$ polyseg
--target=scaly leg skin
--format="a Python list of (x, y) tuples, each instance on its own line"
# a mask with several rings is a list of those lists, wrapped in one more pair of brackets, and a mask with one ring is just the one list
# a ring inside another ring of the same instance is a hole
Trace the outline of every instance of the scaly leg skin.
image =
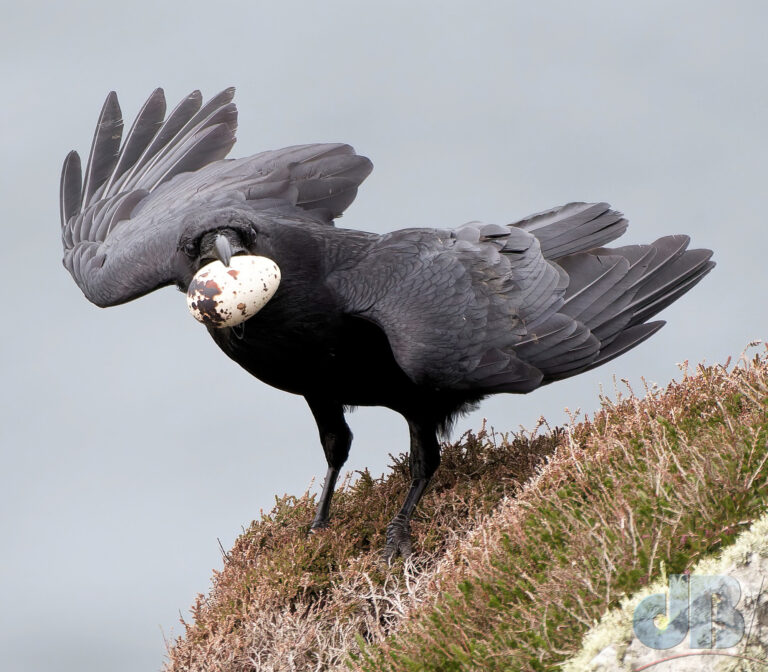
[(429, 481), (425, 478), (413, 480), (404, 504), (402, 508), (389, 524), (386, 533), (386, 543), (383, 553), (383, 559), (389, 564), (399, 555), (405, 559), (412, 554), (412, 544), (410, 528), (410, 519)]
[(411, 437), (410, 468), (412, 480), (410, 488), (403, 506), (387, 527), (385, 547), (381, 557), (389, 564), (399, 555), (406, 558), (412, 554), (412, 543), (410, 529), (410, 520), (430, 480), (440, 463), (440, 451), (434, 423), (408, 419)]
[(315, 516), (310, 529), (310, 534), (318, 530), (327, 528), (329, 524), (329, 512), (331, 499), (334, 492), (339, 473), (338, 469), (329, 466), (325, 478), (323, 488), (318, 505)]
[(409, 520), (400, 513), (388, 524), (386, 532), (386, 544), (382, 554), (383, 560), (389, 564), (399, 555), (405, 559), (409, 557), (412, 553), (412, 543)]
[(317, 424), (328, 467), (322, 491), (314, 519), (309, 532), (313, 533), (328, 526), (331, 501), (340, 471), (348, 456), (352, 440), (352, 434), (344, 419), (343, 405), (314, 397), (306, 399)]

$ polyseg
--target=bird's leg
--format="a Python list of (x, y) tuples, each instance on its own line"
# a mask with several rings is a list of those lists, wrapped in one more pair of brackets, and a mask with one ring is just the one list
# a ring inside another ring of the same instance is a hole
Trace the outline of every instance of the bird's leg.
[(311, 526), (310, 531), (324, 528), (328, 526), (330, 504), (335, 488), (339, 473), (338, 469), (329, 466), (327, 470), (323, 485), (323, 488), (313, 522)]
[(387, 527), (386, 536), (386, 543), (383, 553), (383, 559), (389, 562), (398, 555), (406, 557), (412, 553), (412, 547), (410, 531), (410, 520), (430, 480), (440, 463), (440, 450), (434, 424), (408, 420), (411, 440), (410, 459), (411, 484), (403, 506)]
[(305, 397), (317, 424), (328, 467), (322, 491), (315, 516), (310, 531), (324, 528), (328, 526), (330, 504), (340, 470), (348, 456), (352, 439), (352, 434), (344, 419), (343, 405), (328, 400), (315, 397)]

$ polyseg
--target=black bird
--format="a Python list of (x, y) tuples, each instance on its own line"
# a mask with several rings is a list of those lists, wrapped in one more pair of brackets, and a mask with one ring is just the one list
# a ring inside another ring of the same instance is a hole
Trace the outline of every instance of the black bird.
[(197, 90), (184, 99), (167, 117), (163, 90), (153, 91), (121, 144), (123, 121), (115, 92), (109, 94), (101, 112), (84, 176), (78, 154), (72, 151), (65, 160), (61, 182), (64, 264), (88, 299), (100, 307), (124, 303), (168, 284), (186, 292), (198, 270), (217, 259), (228, 265), (234, 255), (257, 255), (275, 261), (282, 275), (278, 290), (262, 310), (235, 327), (208, 326), (212, 338), (228, 356), (265, 383), (305, 398), (316, 421), (329, 468), (311, 529), (325, 528), (337, 476), (348, 455), (352, 437), (343, 414), (358, 405), (381, 405), (399, 412), (409, 424), (411, 485), (403, 506), (387, 528), (385, 558), (411, 553), (410, 518), (441, 459), (438, 437), (456, 417), (492, 393), (522, 393), (599, 366), (644, 341), (665, 323), (646, 321), (691, 288), (713, 267), (710, 250), (687, 250), (688, 236), (666, 236), (651, 244), (602, 248), (625, 232), (628, 221), (606, 204), (570, 203), (507, 225), (471, 223), (455, 228), (409, 228), (382, 235), (333, 227), (333, 222), (349, 206), (373, 165), (345, 144), (305, 144), (234, 160), (224, 160), (234, 143), (237, 115), (231, 87), (204, 104)]

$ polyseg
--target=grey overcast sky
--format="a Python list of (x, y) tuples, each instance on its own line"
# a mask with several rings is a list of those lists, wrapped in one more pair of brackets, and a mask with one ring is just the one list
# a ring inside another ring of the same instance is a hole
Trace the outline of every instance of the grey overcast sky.
[[(667, 233), (689, 233), (694, 245), (713, 248), (718, 266), (699, 286), (662, 314), (668, 325), (644, 345), (604, 367), (523, 397), (496, 396), (459, 424), (456, 432), (479, 427), (483, 418), (500, 431), (533, 426), (541, 414), (554, 424), (566, 420), (565, 408), (595, 411), (601, 385), (611, 391), (614, 374), (641, 388), (640, 376), (663, 385), (678, 374), (677, 362), (720, 362), (738, 356), (749, 340), (766, 336), (765, 196), (768, 96), (765, 2), (655, 1), (633, 2), (262, 2), (34, 2), (4, 2), (0, 27), (0, 183), (3, 241), (0, 257), (5, 295), (2, 317), (0, 412), (1, 665), (5, 672), (158, 671), (164, 656), (163, 638), (180, 634), (179, 618), (221, 564), (217, 539), (227, 548), (244, 526), (284, 492), (299, 494), (326, 469), (313, 422), (301, 399), (268, 388), (225, 358), (187, 311), (183, 296), (170, 288), (124, 306), (101, 311), (88, 303), (62, 267), (57, 204), (60, 166), (70, 148), (85, 154), (106, 92), (117, 90), (126, 119), (131, 119), (153, 87), (164, 86), (170, 105), (197, 87), (208, 97), (233, 84), (241, 117), (234, 157), (301, 142), (346, 141), (373, 160), (375, 169), (342, 221), (343, 226), (381, 232), (409, 226), (453, 226), (472, 219), (501, 223), (571, 200), (606, 200), (629, 216), (630, 228), (623, 242), (649, 242)], [(361, 409), (350, 417), (355, 439), (348, 469), (383, 472), (390, 452), (405, 451), (408, 431), (400, 417), (381, 409)], [(233, 420), (224, 439), (217, 418)]]

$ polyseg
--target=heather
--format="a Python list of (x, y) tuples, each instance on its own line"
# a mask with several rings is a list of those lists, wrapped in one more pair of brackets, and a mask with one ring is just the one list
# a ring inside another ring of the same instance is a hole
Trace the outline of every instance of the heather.
[(277, 497), (273, 510), (251, 525), (225, 555), (223, 569), (214, 575), (210, 592), (197, 598), (183, 636), (169, 647), (168, 671), (323, 670), (553, 670), (578, 651), (584, 633), (619, 600), (667, 573), (682, 572), (728, 545), (764, 511), (768, 486), (768, 360), (765, 352), (732, 365), (698, 366), (662, 390), (651, 386), (637, 394), (627, 387), (613, 399), (601, 398), (601, 411), (561, 429), (543, 425), (531, 434), (493, 434), (482, 429), (444, 447), (442, 465), (413, 522), (415, 555), (387, 567), (379, 558), (385, 526), (397, 509), (408, 482), (407, 456), (396, 457), (389, 472), (377, 479), (365, 472), (346, 482), (334, 500), (332, 527), (315, 536), (306, 534), (315, 509), (313, 495)]

